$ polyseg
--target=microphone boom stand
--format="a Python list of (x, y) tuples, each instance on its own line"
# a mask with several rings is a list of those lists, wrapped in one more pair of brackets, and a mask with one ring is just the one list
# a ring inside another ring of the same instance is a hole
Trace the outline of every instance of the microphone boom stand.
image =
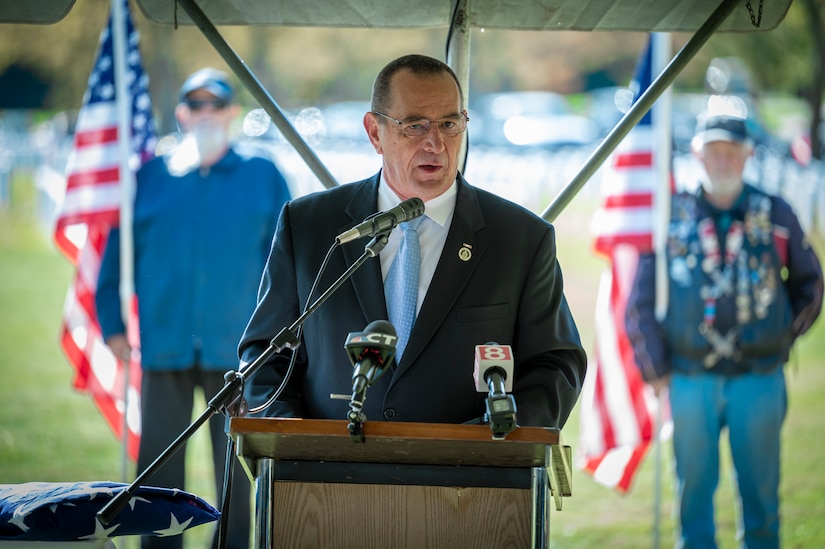
[[(228, 414), (232, 414), (231, 407), (237, 414), (242, 394), (242, 389), (245, 379), (255, 373), (271, 356), (287, 347), (294, 350), (299, 344), (299, 339), (295, 334), (297, 329), (301, 327), (309, 316), (322, 304), (371, 257), (376, 257), (387, 244), (390, 229), (377, 234), (365, 247), (364, 253), (288, 328), (284, 328), (271, 340), (268, 348), (256, 359), (239, 370), (229, 370), (225, 376), (226, 384), (208, 403), (206, 410), (194, 421), (126, 488), (120, 492), (102, 508), (96, 515), (97, 520), (104, 526), (109, 524), (125, 506), (138, 488), (178, 450), (182, 447), (201, 426), (222, 409)], [(224, 502), (228, 501), (229, 494), (223, 494)], [(227, 471), (231, 474), (231, 467), (227, 467)]]

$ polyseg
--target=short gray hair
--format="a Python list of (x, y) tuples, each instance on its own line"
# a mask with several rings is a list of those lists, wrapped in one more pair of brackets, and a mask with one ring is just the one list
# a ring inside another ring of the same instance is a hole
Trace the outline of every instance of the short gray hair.
[(460, 107), (464, 108), (464, 96), (462, 88), (457, 76), (450, 66), (439, 60), (428, 56), (417, 54), (410, 54), (398, 58), (390, 62), (381, 70), (374, 81), (371, 100), (371, 111), (384, 112), (389, 111), (390, 93), (390, 82), (393, 76), (400, 71), (406, 69), (417, 75), (433, 75), (448, 73), (454, 80), (458, 88), (460, 100)]

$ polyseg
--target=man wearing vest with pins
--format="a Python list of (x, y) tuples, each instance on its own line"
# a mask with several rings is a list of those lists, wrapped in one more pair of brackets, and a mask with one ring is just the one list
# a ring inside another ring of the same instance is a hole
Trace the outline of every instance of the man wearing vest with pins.
[(820, 313), (823, 288), (821, 264), (790, 205), (781, 198), (769, 195), (742, 180), (745, 165), (754, 148), (743, 119), (725, 115), (708, 117), (693, 139), (693, 150), (706, 171), (697, 191), (679, 193), (673, 197), (667, 247), (668, 314), (659, 322), (655, 315), (655, 256), (641, 255), (626, 314), (626, 327), (641, 374), (658, 394), (668, 393), (672, 414), (678, 526), (676, 548), (716, 548), (713, 499), (719, 480), (721, 435), (727, 430), (740, 504), (737, 539), (748, 549), (779, 548), (780, 433), (787, 407), (784, 367), (795, 339), (807, 331)]

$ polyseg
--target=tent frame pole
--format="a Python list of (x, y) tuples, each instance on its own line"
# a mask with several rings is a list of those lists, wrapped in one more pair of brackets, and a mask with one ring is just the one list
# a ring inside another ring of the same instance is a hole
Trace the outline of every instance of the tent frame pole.
[(226, 41), (194, 0), (174, 0), (182, 7), (234, 73), (270, 117), (272, 121), (316, 176), (326, 188), (336, 187), (338, 183), (332, 175), (288, 120), (279, 106), (245, 62)]
[(732, 12), (736, 6), (741, 4), (741, 0), (723, 0), (719, 6), (657, 77), (588, 158), (580, 170), (540, 216), (548, 222), (553, 222), (631, 130), (644, 116), (660, 96), (675, 79)]

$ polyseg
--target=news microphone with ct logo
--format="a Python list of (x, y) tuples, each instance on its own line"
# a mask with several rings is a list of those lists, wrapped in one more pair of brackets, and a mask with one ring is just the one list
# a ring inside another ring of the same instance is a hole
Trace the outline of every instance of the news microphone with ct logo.
[(353, 442), (364, 442), (365, 438), (363, 430), (363, 425), (366, 419), (363, 409), (367, 388), (375, 382), (386, 370), (395, 353), (397, 340), (395, 328), (387, 320), (377, 320), (369, 324), (363, 332), (349, 333), (344, 346), (348, 356), (354, 367), (352, 378), (353, 387), (350, 402), (350, 409), (347, 415), (350, 437)]
[(511, 346), (491, 342), (475, 347), (474, 369), (473, 374), (477, 392), (487, 392), (485, 420), (489, 424), (494, 439), (504, 439), (506, 435), (518, 427), (516, 417), (516, 406), (514, 398), (511, 394), (506, 394), (512, 391), (514, 364), (513, 355)]
[(340, 234), (336, 237), (336, 241), (341, 244), (367, 236), (374, 237), (379, 233), (393, 229), (399, 224), (417, 218), (424, 214), (425, 209), (424, 202), (419, 197), (413, 197), (384, 212), (379, 212), (368, 217), (364, 221), (352, 228)]
[(396, 331), (392, 324), (385, 320), (377, 320), (370, 323), (363, 332), (357, 332), (349, 333), (344, 346), (348, 356), (354, 368), (352, 377), (353, 383), (353, 396), (364, 391), (368, 386), (373, 384), (385, 371), (395, 353), (397, 340)]

